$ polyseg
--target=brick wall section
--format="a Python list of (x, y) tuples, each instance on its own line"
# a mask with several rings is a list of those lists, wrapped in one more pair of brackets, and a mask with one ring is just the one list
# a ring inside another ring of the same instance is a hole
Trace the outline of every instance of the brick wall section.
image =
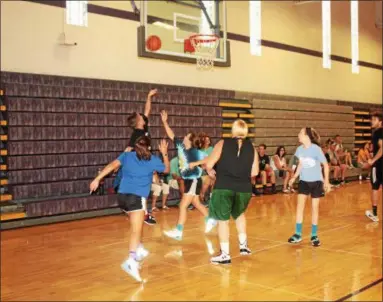
[(341, 106), (331, 103), (324, 104), (308, 103), (294, 101), (294, 102), (283, 100), (267, 100), (253, 99), (253, 113), (255, 117), (254, 121), (256, 129), (256, 136), (253, 140), (256, 145), (263, 143), (268, 146), (268, 154), (274, 154), (278, 145), (283, 145), (286, 147), (288, 154), (293, 154), (298, 144), (298, 140), (297, 136), (301, 128), (306, 127), (312, 127), (316, 129), (321, 136), (321, 141), (323, 142), (337, 134), (342, 135), (344, 146), (352, 151), (354, 140), (354, 116), (352, 113), (352, 107), (348, 106)]

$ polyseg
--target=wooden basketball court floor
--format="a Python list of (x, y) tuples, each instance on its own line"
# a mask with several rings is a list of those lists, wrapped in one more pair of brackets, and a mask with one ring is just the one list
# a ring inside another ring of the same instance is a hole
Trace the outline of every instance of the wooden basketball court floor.
[(368, 183), (361, 184), (354, 182), (332, 192), (321, 202), (319, 226), (319, 234), (323, 246), (314, 249), (309, 243), (310, 227), (310, 203), (307, 204), (304, 225), (304, 241), (298, 246), (289, 245), (286, 240), (294, 232), (296, 195), (277, 195), (254, 198), (247, 212), (249, 243), (254, 253), (250, 256), (239, 256), (236, 232), (232, 223), (231, 242), (232, 264), (228, 266), (214, 266), (209, 263), (210, 252), (218, 252), (216, 230), (206, 237), (203, 231), (203, 219), (196, 210), (189, 213), (183, 242), (179, 243), (164, 237), (161, 231), (175, 226), (178, 208), (156, 214), (158, 225), (144, 227), (144, 243), (151, 253), (143, 265), (141, 275), (147, 281), (142, 285), (136, 283), (120, 269), (120, 264), (128, 254), (129, 225), (126, 216), (120, 215), (6, 231), (1, 233), (1, 301), (107, 300), (112, 301), (152, 300), (159, 301), (201, 300), (314, 301), (318, 300), (365, 301), (382, 301), (382, 224), (371, 223), (364, 215), (364, 211), (370, 208), (370, 187)]

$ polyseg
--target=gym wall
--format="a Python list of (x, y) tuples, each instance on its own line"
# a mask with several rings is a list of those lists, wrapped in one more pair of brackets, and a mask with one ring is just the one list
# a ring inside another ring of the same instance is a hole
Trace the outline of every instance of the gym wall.
[[(372, 103), (382, 103), (382, 45), (381, 30), (374, 27), (374, 2), (359, 1), (360, 23), (360, 60), (379, 65), (378, 67), (360, 67), (360, 74), (351, 74), (351, 64), (333, 61), (331, 70), (323, 69), (321, 58), (275, 48), (263, 47), (261, 57), (251, 57), (248, 43), (231, 40), (231, 56), (232, 66), (228, 68), (216, 68), (214, 72), (199, 73), (194, 65), (158, 60), (138, 58), (136, 32), (140, 22), (92, 13), (88, 15), (88, 28), (82, 28), (64, 25), (65, 13), (63, 8), (27, 1), (1, 1), (1, 70), (20, 72), (144, 82), (238, 90), (243, 91)], [(321, 20), (321, 8), (319, 3), (294, 6), (292, 1), (263, 2), (262, 11), (262, 31), (263, 39), (318, 51), (322, 49)], [(350, 2), (333, 2), (332, 7), (332, 51), (335, 55), (351, 58), (350, 18)], [(248, 36), (249, 32), (248, 1), (228, 1), (228, 32)], [(89, 1), (99, 6), (109, 7), (124, 11), (131, 10), (130, 1)], [(58, 44), (60, 34), (65, 26), (67, 40), (78, 42), (76, 47), (65, 47)]]

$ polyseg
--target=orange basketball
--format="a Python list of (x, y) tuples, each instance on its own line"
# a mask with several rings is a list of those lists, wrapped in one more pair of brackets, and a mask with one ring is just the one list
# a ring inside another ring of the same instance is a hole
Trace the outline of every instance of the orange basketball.
[(148, 50), (153, 51), (158, 51), (161, 47), (161, 40), (158, 36), (154, 35), (152, 35), (148, 37), (146, 41), (146, 46)]

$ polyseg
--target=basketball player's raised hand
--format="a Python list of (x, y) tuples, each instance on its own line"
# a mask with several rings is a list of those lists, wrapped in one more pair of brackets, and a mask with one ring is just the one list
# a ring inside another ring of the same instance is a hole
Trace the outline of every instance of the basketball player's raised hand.
[(168, 119), (168, 116), (167, 112), (168, 111), (162, 110), (160, 114), (161, 114), (161, 119), (163, 123), (166, 123)]
[(168, 148), (168, 142), (164, 139), (163, 138), (160, 142), (158, 148), (159, 146), (159, 150), (163, 155), (167, 154)]
[(158, 90), (157, 89), (153, 89), (149, 91), (148, 96), (149, 97), (151, 97), (157, 94)]

